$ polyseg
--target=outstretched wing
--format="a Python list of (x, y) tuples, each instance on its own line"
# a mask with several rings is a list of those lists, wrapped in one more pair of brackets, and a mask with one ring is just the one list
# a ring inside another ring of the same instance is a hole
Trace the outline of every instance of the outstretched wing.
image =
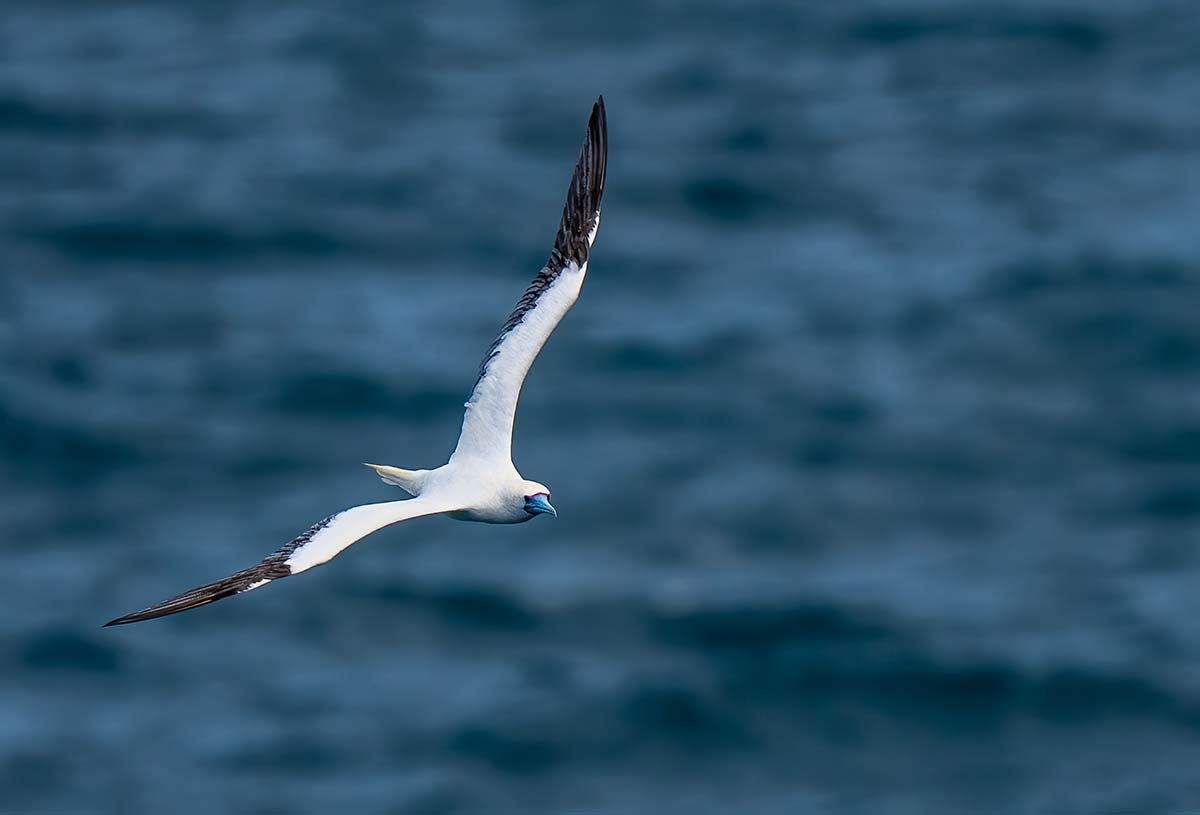
[(606, 171), (607, 131), (603, 96), (593, 106), (586, 138), (571, 181), (559, 228), (547, 264), (535, 277), (485, 356), (465, 413), (461, 434), (453, 458), (460, 457), (510, 461), (512, 432), (519, 393), (528, 370), (552, 331), (577, 299), (586, 273), (590, 249), (597, 232)]
[(250, 591), (272, 582), (323, 564), (360, 539), (388, 525), (417, 517), (451, 511), (459, 507), (428, 499), (415, 499), (357, 506), (327, 517), (253, 567), (189, 591), (145, 609), (109, 621), (105, 626), (121, 625), (169, 615), (206, 605), (230, 596)]

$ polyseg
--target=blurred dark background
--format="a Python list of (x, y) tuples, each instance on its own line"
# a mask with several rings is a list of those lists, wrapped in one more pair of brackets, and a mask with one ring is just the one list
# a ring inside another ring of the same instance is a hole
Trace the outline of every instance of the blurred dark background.
[[(1186, 2), (505, 3), (12, 3), (0, 18), (0, 582), (1, 593), (0, 808), (13, 812), (726, 812), (1071, 813), (1180, 811), (1200, 804), (1200, 229), (1200, 6)], [(358, 462), (430, 467), (445, 461), (483, 350), (547, 254), (592, 99), (607, 98), (612, 149), (605, 216), (584, 295), (530, 374), (517, 426), (516, 465), (552, 487), (561, 518), (508, 529), (425, 519), (382, 532), (314, 574), (184, 616), (102, 632), (103, 621), (249, 565), (334, 509), (398, 497)]]

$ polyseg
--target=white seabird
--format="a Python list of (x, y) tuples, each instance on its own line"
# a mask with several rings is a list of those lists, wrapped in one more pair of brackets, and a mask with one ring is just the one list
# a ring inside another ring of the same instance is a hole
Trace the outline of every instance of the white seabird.
[(511, 438), (519, 393), (528, 370), (551, 333), (577, 299), (587, 271), (590, 249), (597, 232), (606, 171), (607, 135), (604, 101), (601, 96), (593, 107), (583, 148), (574, 170), (558, 231), (548, 261), (527, 289), (486, 354), (466, 408), (458, 444), (446, 464), (431, 470), (412, 470), (369, 464), (386, 483), (398, 486), (413, 496), (409, 499), (356, 506), (325, 518), (253, 567), (106, 623), (107, 627), (160, 617), (203, 606), (324, 564), (358, 540), (386, 526), (417, 517), (442, 514), (458, 520), (508, 524), (525, 522), (540, 514), (556, 515), (547, 486), (523, 478), (511, 461)]

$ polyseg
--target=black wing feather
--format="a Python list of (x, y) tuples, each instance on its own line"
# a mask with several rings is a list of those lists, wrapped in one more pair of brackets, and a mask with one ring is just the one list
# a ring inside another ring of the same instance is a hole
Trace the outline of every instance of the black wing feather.
[(590, 246), (588, 238), (597, 221), (604, 189), (607, 157), (607, 125), (604, 99), (601, 95), (594, 104), (588, 124), (587, 135), (572, 176), (556, 237), (548, 261), (529, 286), (489, 348), (480, 367), (476, 383), (485, 375), (488, 364), (505, 338), (535, 305), (542, 294), (571, 262), (581, 267), (588, 261)]
[(262, 580), (275, 580), (290, 576), (292, 572), (286, 561), (290, 556), (307, 543), (320, 531), (329, 526), (340, 512), (322, 520), (266, 558), (256, 566), (241, 571), (222, 579), (190, 590), (148, 608), (109, 621), (104, 627), (127, 624), (162, 617), (203, 606), (245, 591)]

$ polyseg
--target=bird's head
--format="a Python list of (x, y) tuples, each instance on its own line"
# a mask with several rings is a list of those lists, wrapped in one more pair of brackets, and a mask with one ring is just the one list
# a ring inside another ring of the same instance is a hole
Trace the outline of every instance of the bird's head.
[(541, 514), (550, 514), (557, 518), (557, 513), (549, 500), (550, 490), (545, 486), (536, 482), (525, 481), (523, 487), (524, 511), (532, 517)]

